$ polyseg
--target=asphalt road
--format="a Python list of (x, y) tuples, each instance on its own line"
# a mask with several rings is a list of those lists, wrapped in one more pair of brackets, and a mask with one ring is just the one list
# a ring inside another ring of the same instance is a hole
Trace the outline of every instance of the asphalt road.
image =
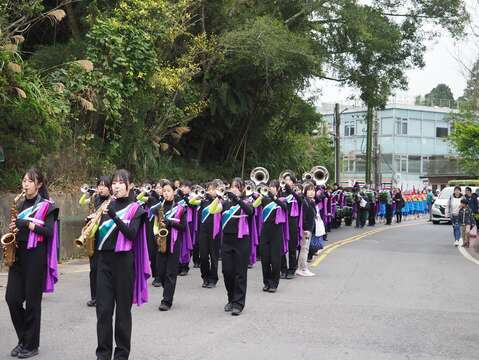
[[(187, 277), (179, 278), (174, 306), (170, 312), (158, 312), (162, 289), (150, 288), (150, 303), (133, 310), (133, 330), (131, 359), (139, 360), (168, 359), (249, 360), (262, 359), (366, 359), (463, 360), (479, 358), (479, 306), (478, 265), (468, 261), (452, 246), (452, 231), (449, 225), (435, 226), (420, 220), (419, 224), (407, 221), (403, 226), (393, 226), (332, 251), (314, 270), (316, 277), (281, 281), (277, 294), (262, 293), (260, 264), (249, 271), (247, 304), (242, 316), (233, 317), (222, 310), (227, 298), (221, 278), (217, 289), (202, 289), (199, 269), (192, 269)], [(85, 306), (88, 296), (88, 275), (86, 264), (63, 265), (61, 280), (54, 294), (45, 296), (43, 304), (41, 346), (39, 359), (58, 360), (95, 359), (96, 335), (95, 310)], [(16, 340), (5, 302), (0, 302), (0, 359), (11, 359), (8, 355)], [(359, 233), (355, 228), (342, 228), (330, 234), (330, 243)], [(0, 293), (5, 291), (6, 276), (0, 274)], [(378, 225), (375, 229), (384, 229), (385, 225)]]

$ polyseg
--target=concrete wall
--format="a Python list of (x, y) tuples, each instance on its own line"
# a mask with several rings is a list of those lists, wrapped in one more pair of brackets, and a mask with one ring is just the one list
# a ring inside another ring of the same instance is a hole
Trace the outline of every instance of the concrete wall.
[[(61, 259), (67, 259), (79, 257), (85, 255), (84, 251), (76, 248), (73, 243), (74, 239), (79, 236), (86, 216), (89, 210), (81, 207), (78, 202), (81, 195), (80, 193), (71, 194), (61, 193), (51, 193), (50, 195), (60, 210), (60, 255)], [(10, 211), (15, 194), (2, 194), (0, 197), (0, 235), (6, 232), (10, 219)]]

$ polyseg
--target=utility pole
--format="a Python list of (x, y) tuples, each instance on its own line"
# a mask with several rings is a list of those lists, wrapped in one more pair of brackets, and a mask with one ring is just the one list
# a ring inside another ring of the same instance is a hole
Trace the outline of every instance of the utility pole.
[(374, 120), (373, 141), (374, 163), (374, 185), (376, 190), (379, 190), (381, 184), (380, 167), (380, 157), (379, 134), (379, 123), (378, 112), (374, 110)]
[(335, 144), (335, 183), (339, 184), (340, 182), (340, 112), (340, 108), (339, 103), (335, 103), (335, 115), (334, 119), (335, 119), (334, 123), (335, 127), (335, 138), (334, 136)]
[(367, 129), (366, 158), (365, 181), (366, 184), (371, 184), (372, 164), (372, 153), (373, 131), (373, 124), (374, 108), (368, 104), (367, 107)]

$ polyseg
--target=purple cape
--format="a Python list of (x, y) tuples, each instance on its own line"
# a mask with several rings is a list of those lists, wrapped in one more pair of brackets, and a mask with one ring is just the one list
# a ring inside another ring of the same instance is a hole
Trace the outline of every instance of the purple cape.
[[(58, 280), (58, 267), (57, 252), (59, 241), (58, 221), (55, 221), (54, 226), (54, 233), (51, 241), (46, 240), (47, 259), (45, 279), (43, 290), (46, 293), (52, 293), (54, 290), (54, 285)], [(30, 230), (27, 245), (27, 249), (32, 249), (36, 248), (39, 242), (44, 242), (44, 237)], [(44, 221), (47, 215), (49, 207), (52, 202), (44, 200), (35, 214), (34, 219)], [(37, 227), (42, 225), (33, 221)]]
[[(133, 242), (125, 237), (122, 232), (119, 232), (115, 248), (115, 252), (129, 251), (133, 249), (134, 253), (134, 261), (135, 275), (133, 293), (133, 304), (137, 304), (138, 306), (148, 301), (148, 290), (147, 281), (151, 274), (151, 269), (148, 251), (146, 231), (146, 224), (143, 222), (138, 232), (136, 240)], [(129, 209), (123, 220), (132, 220), (140, 206), (138, 203), (133, 203)]]

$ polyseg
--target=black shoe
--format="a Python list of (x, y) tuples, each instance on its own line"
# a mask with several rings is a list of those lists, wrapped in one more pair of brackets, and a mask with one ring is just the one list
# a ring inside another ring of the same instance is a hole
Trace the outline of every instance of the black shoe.
[(200, 268), (200, 264), (196, 263), (195, 263), (193, 267), (196, 268)]
[(161, 283), (159, 279), (154, 279), (152, 283), (152, 286), (157, 287), (161, 287)]
[(95, 307), (96, 305), (96, 300), (94, 299), (89, 300), (87, 303), (86, 303), (88, 307)]
[(207, 284), (207, 288), (211, 289), (216, 287), (216, 283), (212, 282), (210, 282)]
[(238, 316), (242, 313), (242, 309), (240, 309), (236, 307), (235, 306), (232, 310), (232, 316)]
[(293, 279), (295, 278), (295, 274), (293, 273), (289, 273), (286, 275), (286, 279), (291, 280), (289, 279)]
[(167, 304), (163, 303), (161, 303), (159, 307), (159, 310), (162, 311), (169, 311), (171, 308), (171, 306)]
[(282, 279), (286, 279), (287, 275), (287, 273), (283, 272), (281, 272), (280, 277)]
[(262, 290), (265, 292), (268, 292), (270, 288), (269, 286), (264, 286)]
[(22, 349), (17, 356), (18, 358), (23, 359), (29, 358), (35, 356), (39, 354), (39, 353), (38, 349), (29, 350), (23, 349)]
[(227, 312), (231, 312), (233, 310), (233, 306), (232, 303), (227, 303), (224, 308), (224, 311)]
[(188, 275), (188, 271), (186, 270), (182, 270), (179, 274), (179, 276), (184, 276)]
[(203, 281), (202, 288), (207, 288), (209, 283), (207, 282), (209, 281)]
[(273, 293), (275, 293), (277, 290), (277, 288), (270, 288), (269, 287), (268, 292)]
[(23, 352), (23, 346), (20, 342), (15, 348), (13, 348), (10, 354), (13, 357), (17, 357), (22, 350)]

